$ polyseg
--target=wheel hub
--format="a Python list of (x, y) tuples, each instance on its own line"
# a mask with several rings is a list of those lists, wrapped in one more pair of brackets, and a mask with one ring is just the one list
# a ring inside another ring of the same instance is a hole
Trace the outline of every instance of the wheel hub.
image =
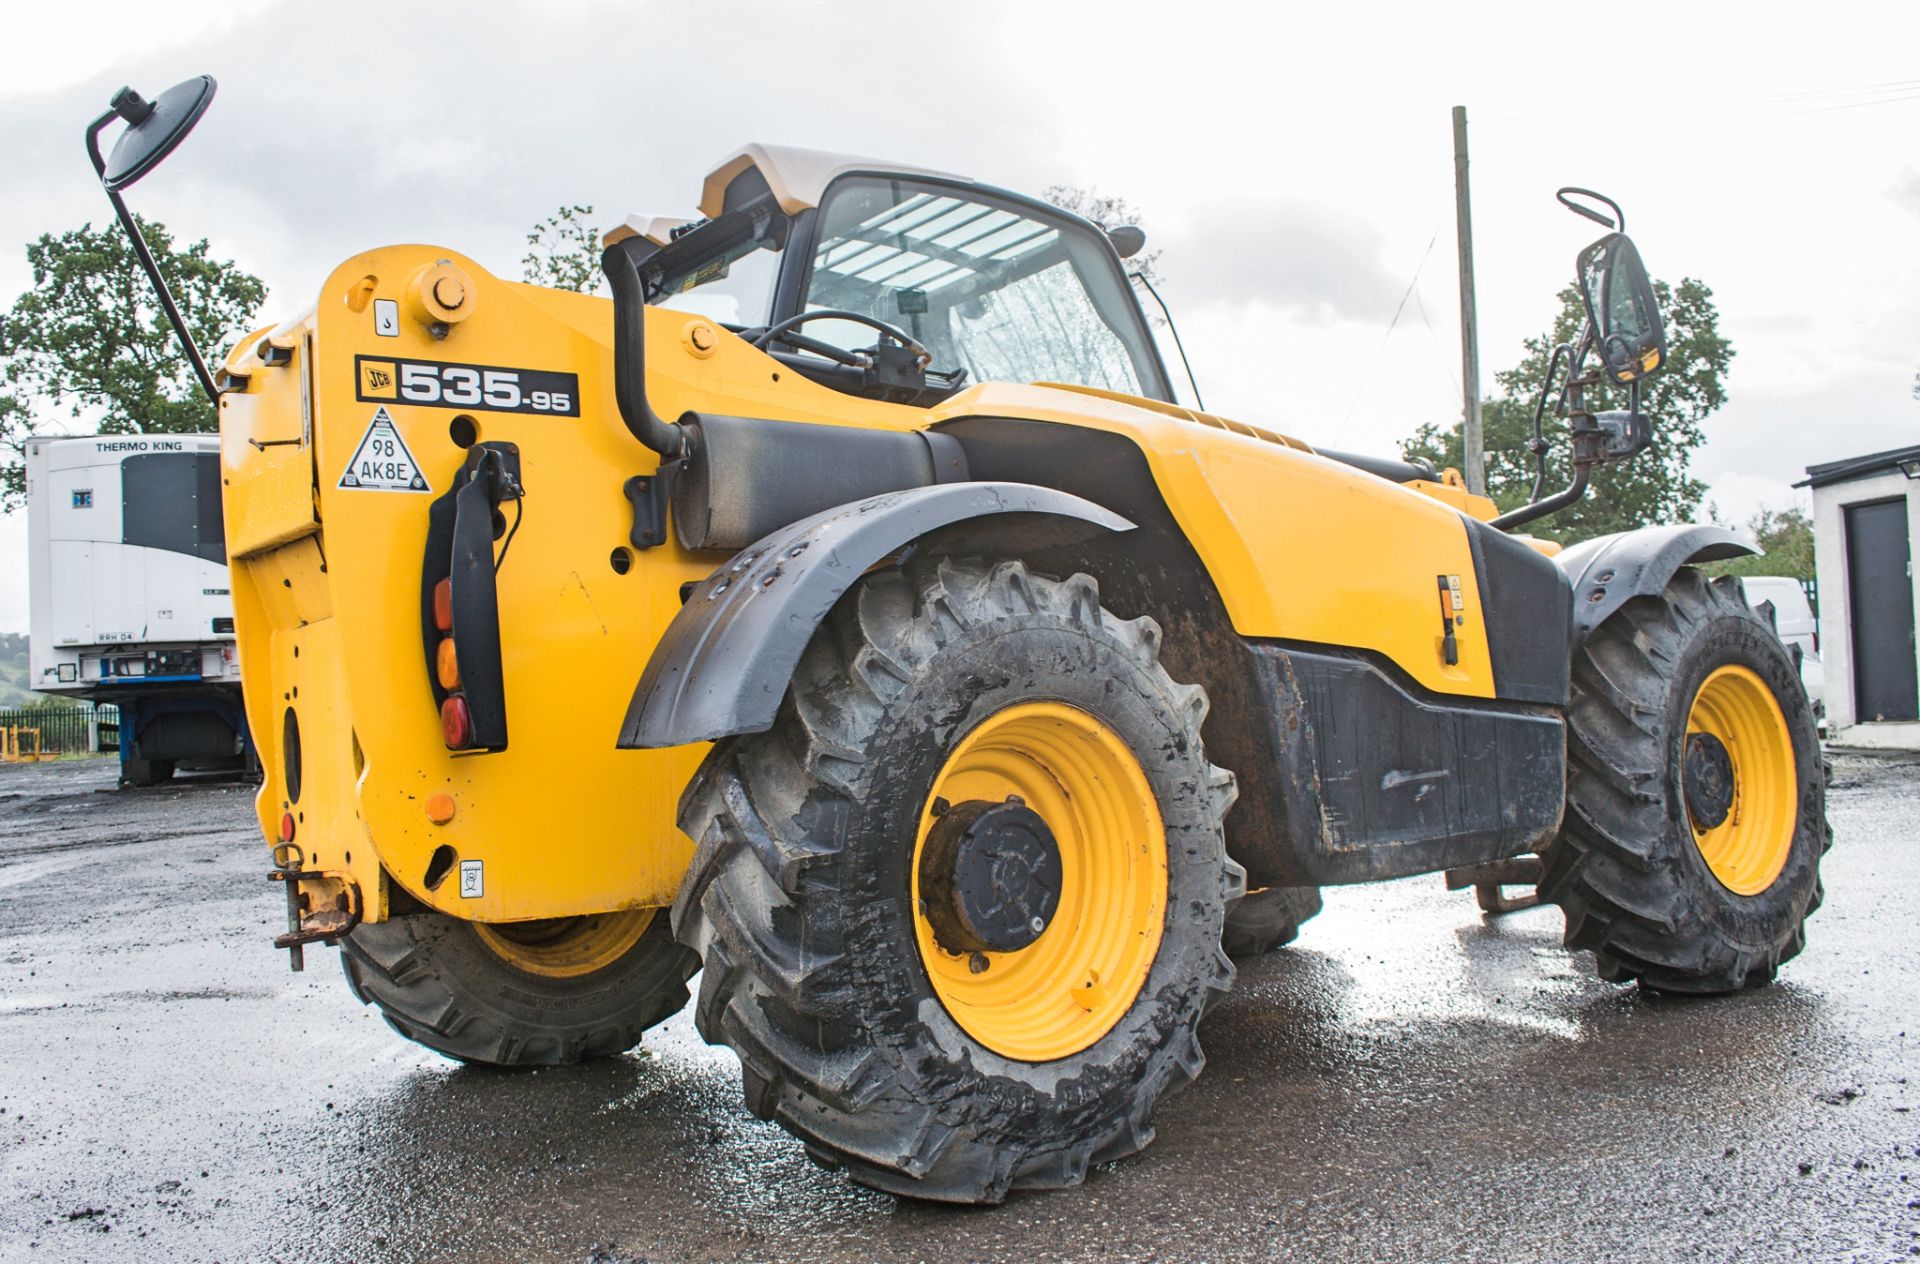
[(1695, 732), (1688, 736), (1684, 758), (1684, 796), (1688, 812), (1696, 829), (1704, 831), (1716, 828), (1727, 819), (1735, 797), (1734, 772), (1732, 761), (1724, 742), (1709, 732)]
[(924, 911), (939, 946), (951, 953), (1016, 952), (1034, 943), (1046, 929), (1059, 906), (1063, 874), (1059, 846), (1044, 819), (1014, 795), (1001, 803), (973, 800), (948, 807), (934, 822), (921, 855), (919, 878)]
[(514, 923), (466, 923), (482, 944), (508, 964), (527, 973), (552, 978), (570, 978), (588, 975), (622, 958), (649, 928), (657, 911), (651, 908)]
[[(950, 1018), (970, 1037), (1001, 1057), (1037, 1063), (1068, 1057), (1094, 1045), (1130, 1011), (1146, 987), (1166, 933), (1169, 875), (1166, 834), (1154, 789), (1124, 737), (1085, 709), (1049, 700), (1018, 703), (985, 717), (954, 747), (931, 784), (916, 833), (911, 871), (915, 947), (934, 994)], [(1029, 890), (1024, 902), (1026, 929), (1001, 941), (1025, 945), (1005, 952), (966, 946), (981, 941), (978, 923), (969, 933), (953, 877), (971, 865), (957, 863), (973, 817), (998, 808), (988, 824), (1031, 835), (1009, 853), (1023, 859), (998, 860), (1002, 888), (1014, 890), (1023, 871), (1045, 895)], [(938, 832), (942, 858), (925, 863)], [(1016, 806), (1037, 814), (1045, 833), (1034, 825)]]

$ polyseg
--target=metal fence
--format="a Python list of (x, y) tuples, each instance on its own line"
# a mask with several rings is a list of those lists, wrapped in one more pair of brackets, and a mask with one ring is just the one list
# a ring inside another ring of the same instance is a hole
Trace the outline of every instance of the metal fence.
[(0, 746), (11, 758), (39, 754), (80, 754), (117, 751), (119, 710), (111, 704), (49, 702), (22, 707), (0, 708)]

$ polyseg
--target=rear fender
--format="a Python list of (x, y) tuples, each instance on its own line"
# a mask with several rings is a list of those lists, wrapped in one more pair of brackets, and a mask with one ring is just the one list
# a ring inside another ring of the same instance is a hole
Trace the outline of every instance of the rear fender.
[(869, 567), (934, 531), (972, 520), (1001, 519), (1031, 528), (1037, 518), (1050, 519), (1083, 536), (1132, 529), (1130, 521), (1075, 495), (1012, 481), (944, 484), (881, 494), (818, 513), (762, 538), (703, 580), (691, 592), (654, 651), (630, 703), (618, 745), (628, 749), (672, 746), (769, 729), (807, 643), (835, 603)]
[(1759, 551), (1722, 526), (1684, 524), (1653, 527), (1596, 538), (1567, 549), (1552, 559), (1563, 569), (1574, 591), (1573, 640), (1575, 647), (1629, 601), (1638, 596), (1658, 596), (1682, 565), (1757, 555)]

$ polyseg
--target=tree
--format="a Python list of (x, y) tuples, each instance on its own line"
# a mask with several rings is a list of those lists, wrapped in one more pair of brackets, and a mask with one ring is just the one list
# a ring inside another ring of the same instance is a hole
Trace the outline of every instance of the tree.
[[(1092, 222), (1104, 229), (1130, 224), (1144, 227), (1141, 213), (1131, 202), (1120, 196), (1100, 193), (1097, 189), (1086, 189), (1065, 185), (1053, 185), (1044, 190), (1042, 199)], [(1158, 266), (1161, 251), (1155, 249), (1142, 252), (1123, 262), (1129, 273), (1138, 273), (1157, 286), (1163, 278)]]
[[(1665, 369), (1642, 382), (1642, 410), (1653, 422), (1653, 445), (1629, 460), (1596, 468), (1588, 494), (1576, 504), (1529, 525), (1533, 533), (1565, 543), (1660, 522), (1686, 520), (1696, 513), (1706, 488), (1690, 471), (1691, 456), (1703, 441), (1702, 422), (1726, 401), (1725, 378), (1735, 349), (1720, 333), (1711, 289), (1697, 279), (1685, 278), (1675, 287), (1659, 281), (1653, 285), (1667, 323), (1669, 355)], [(1578, 339), (1586, 313), (1577, 288), (1560, 292), (1561, 309), (1548, 333), (1524, 340), (1526, 355), (1515, 367), (1495, 374), (1500, 394), (1484, 402), (1483, 417), (1488, 492), (1504, 512), (1530, 501), (1536, 465), (1527, 449), (1536, 397), (1553, 346)], [(1440, 466), (1460, 466), (1463, 459), (1459, 424), (1429, 422), (1401, 445), (1408, 458), (1425, 458)], [(1547, 493), (1563, 488), (1571, 478), (1565, 420), (1549, 414)], [(1587, 407), (1596, 412), (1626, 407), (1626, 389), (1600, 385), (1586, 390)]]
[(1762, 508), (1749, 520), (1746, 529), (1763, 551), (1763, 555), (1745, 557), (1707, 565), (1704, 569), (1711, 575), (1789, 576), (1807, 582), (1815, 581), (1814, 538), (1812, 521), (1807, 512), (1794, 506), (1781, 509)]
[(600, 232), (590, 221), (595, 209), (590, 205), (567, 205), (559, 208), (555, 214), (537, 224), (527, 237), (531, 249), (523, 258), (523, 279), (528, 283), (591, 294), (605, 291), (605, 278), (601, 266)]
[[(0, 507), (15, 507), (24, 497), (24, 448), (32, 423), (50, 409), (65, 406), (74, 417), (95, 413), (99, 433), (174, 433), (211, 431), (217, 427), (215, 409), (204, 396), (120, 227), (96, 230), (89, 224), (57, 236), (45, 234), (26, 248), (33, 285), (0, 321), (0, 372)], [(267, 291), (262, 282), (230, 261), (212, 258), (206, 239), (178, 251), (163, 225), (141, 220), (144, 235), (197, 343), (210, 355), (249, 330)]]

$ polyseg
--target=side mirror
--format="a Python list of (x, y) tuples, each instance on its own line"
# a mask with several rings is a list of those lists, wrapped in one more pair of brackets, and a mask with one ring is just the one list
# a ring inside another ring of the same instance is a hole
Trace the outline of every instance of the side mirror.
[(137, 182), (168, 156), (194, 127), (212, 100), (216, 87), (213, 77), (202, 75), (177, 84), (149, 103), (130, 87), (123, 88), (111, 99), (111, 111), (127, 124), (99, 174), (108, 191), (117, 192)]
[(1634, 244), (1622, 233), (1612, 233), (1582, 250), (1577, 261), (1577, 276), (1607, 377), (1618, 383), (1631, 383), (1656, 372), (1666, 364), (1665, 330), (1651, 282)]
[[(123, 87), (111, 100), (108, 110), (92, 121), (85, 131), (86, 152), (139, 262), (206, 397), (217, 409), (220, 391), (182, 317), (135, 218), (121, 197), (121, 190), (140, 180), (163, 160), (191, 130), (211, 102), (216, 86), (212, 77), (202, 75), (175, 86), (150, 103), (129, 87)], [(116, 118), (126, 125), (109, 158), (101, 156), (100, 135)]]
[(1121, 259), (1131, 258), (1143, 248), (1146, 240), (1144, 230), (1135, 225), (1121, 225), (1106, 230), (1109, 237), (1117, 253)]

